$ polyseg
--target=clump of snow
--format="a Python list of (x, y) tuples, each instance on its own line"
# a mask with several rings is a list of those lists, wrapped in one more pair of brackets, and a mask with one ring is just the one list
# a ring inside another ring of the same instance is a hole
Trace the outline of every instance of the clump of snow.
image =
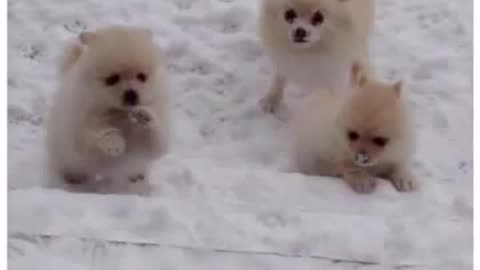
[[(389, 269), (410, 265), (417, 269), (471, 269), (473, 242), (472, 142), (473, 114), (472, 85), (472, 1), (426, 0), (377, 0), (377, 19), (371, 53), (379, 73), (391, 80), (406, 79), (409, 104), (414, 114), (418, 147), (413, 167), (421, 186), (419, 192), (399, 195), (389, 183), (381, 182), (376, 192), (370, 196), (357, 195), (338, 179), (304, 176), (291, 171), (286, 154), (285, 119), (262, 113), (257, 103), (268, 87), (271, 69), (258, 41), (255, 24), (258, 0), (84, 1), (37, 0), (33, 1), (9, 1), (8, 147), (9, 163), (9, 246), (12, 269), (186, 269), (354, 269), (361, 266), (365, 269)], [(113, 23), (149, 26), (166, 54), (170, 76), (174, 133), (172, 151), (157, 163), (151, 174), (152, 185), (150, 196), (81, 194), (58, 191), (61, 187), (46, 169), (44, 137), (45, 114), (56, 87), (56, 61), (64, 41), (84, 30)]]

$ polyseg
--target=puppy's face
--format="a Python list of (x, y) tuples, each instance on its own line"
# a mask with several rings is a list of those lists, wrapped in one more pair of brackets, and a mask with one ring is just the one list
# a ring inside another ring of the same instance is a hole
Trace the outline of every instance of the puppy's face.
[(356, 91), (350, 101), (346, 105), (342, 115), (342, 127), (345, 144), (348, 150), (348, 154), (357, 166), (364, 167), (374, 166), (379, 162), (383, 160), (394, 151), (392, 145), (398, 143), (403, 133), (402, 125), (404, 115), (401, 104), (401, 81), (393, 85), (388, 85), (378, 82), (371, 82), (364, 79), (354, 87)]
[(348, 19), (342, 6), (344, 2), (352, 0), (264, 0), (267, 14), (270, 20), (275, 20), (275, 28), (271, 31), (280, 31), (287, 41), (295, 48), (309, 48), (322, 41), (328, 40), (335, 32), (344, 30), (348, 24)]
[(86, 47), (84, 71), (84, 78), (87, 82), (92, 92), (86, 93), (92, 95), (100, 102), (106, 106), (121, 109), (127, 109), (147, 103), (153, 98), (154, 80), (156, 69), (156, 60), (157, 56), (151, 35), (146, 30), (125, 28), (109, 28), (109, 29), (92, 33), (82, 33), (79, 38)]

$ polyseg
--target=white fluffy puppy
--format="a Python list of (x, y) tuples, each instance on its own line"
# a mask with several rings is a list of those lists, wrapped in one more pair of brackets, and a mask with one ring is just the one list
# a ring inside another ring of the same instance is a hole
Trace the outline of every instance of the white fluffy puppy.
[(374, 0), (262, 0), (260, 15), (260, 34), (264, 47), (274, 66), (275, 72), (269, 91), (261, 101), (263, 109), (267, 112), (275, 112), (283, 98), (283, 92), (288, 80), (305, 89), (336, 89), (341, 91), (348, 86), (350, 69), (353, 60), (368, 62), (368, 46), (369, 34), (373, 25), (374, 17)]
[(56, 93), (49, 117), (48, 132), (48, 148), (51, 165), (54, 171), (69, 183), (86, 183), (103, 179), (134, 182), (143, 180), (151, 162), (166, 151), (168, 136), (166, 78), (159, 48), (154, 44), (152, 34), (149, 30), (123, 26), (112, 26), (93, 32), (83, 32), (72, 42), (65, 47), (60, 73), (60, 89)]

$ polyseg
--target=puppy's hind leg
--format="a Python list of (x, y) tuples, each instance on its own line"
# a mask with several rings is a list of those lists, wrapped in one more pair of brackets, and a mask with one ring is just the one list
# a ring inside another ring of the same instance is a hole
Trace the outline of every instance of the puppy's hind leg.
[(142, 181), (146, 180), (146, 178), (145, 173), (139, 173), (135, 174), (129, 176), (129, 181), (132, 183), (142, 182)]
[(147, 195), (151, 193), (153, 187), (150, 182), (148, 178), (148, 169), (149, 165), (147, 164), (139, 163), (135, 164), (135, 163), (128, 166), (130, 171), (127, 175), (127, 192), (142, 195)]
[(270, 86), (270, 88), (266, 95), (261, 99), (260, 104), (264, 112), (269, 113), (273, 113), (277, 111), (283, 99), (284, 91), (286, 84), (286, 78), (282, 75), (276, 73), (274, 76)]
[(90, 181), (90, 177), (88, 174), (84, 173), (64, 172), (62, 175), (64, 181), (69, 184), (73, 185), (77, 185), (84, 184)]

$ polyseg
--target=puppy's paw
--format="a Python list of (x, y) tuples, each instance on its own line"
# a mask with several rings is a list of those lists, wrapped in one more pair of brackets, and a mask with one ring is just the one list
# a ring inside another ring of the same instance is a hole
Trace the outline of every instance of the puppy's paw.
[(99, 132), (97, 139), (97, 144), (99, 148), (106, 156), (113, 157), (117, 157), (123, 154), (126, 150), (126, 143), (119, 129), (113, 128), (109, 128)]
[(350, 185), (352, 189), (358, 193), (364, 194), (368, 194), (373, 192), (375, 190), (377, 182), (376, 178), (370, 175), (366, 174), (363, 174), (359, 175), (346, 177), (346, 182)]
[(394, 187), (400, 192), (412, 192), (416, 190), (417, 186), (415, 181), (410, 173), (402, 172), (393, 175), (391, 181)]
[(139, 107), (132, 110), (129, 114), (129, 120), (134, 124), (140, 126), (145, 127), (149, 126), (152, 122), (154, 117), (152, 112), (148, 109), (143, 107)]
[(275, 113), (280, 107), (282, 99), (281, 96), (277, 95), (271, 95), (269, 94), (261, 99), (260, 102), (259, 102), (262, 109), (265, 113)]

